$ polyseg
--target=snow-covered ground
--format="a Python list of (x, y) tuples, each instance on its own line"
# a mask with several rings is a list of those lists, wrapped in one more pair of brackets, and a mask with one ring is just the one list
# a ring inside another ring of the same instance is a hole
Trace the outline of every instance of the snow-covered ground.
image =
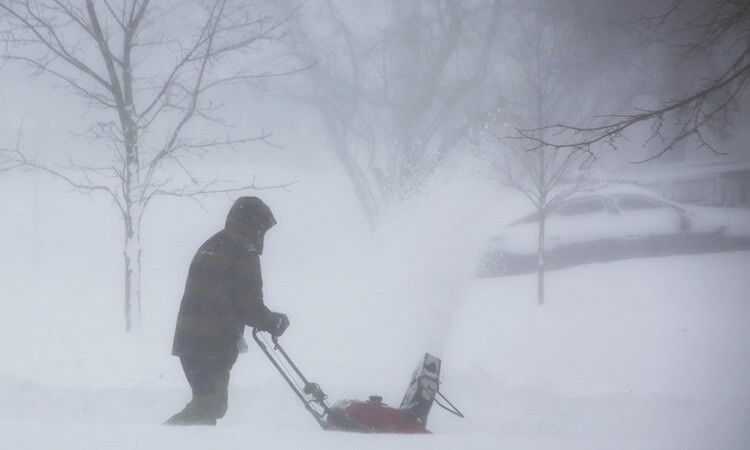
[(263, 262), (268, 305), (291, 316), (292, 325), (282, 342), (311, 380), (319, 382), (332, 400), (381, 394), (389, 404), (399, 404), (413, 367), (427, 350), (443, 358), (442, 391), (467, 415), (463, 421), (436, 408), (429, 419), (433, 436), (370, 436), (320, 431), (257, 348), (240, 357), (232, 373), (229, 412), (216, 428), (169, 428), (158, 425), (188, 401), (188, 390), (177, 360), (169, 355), (175, 317), (189, 260), (198, 245), (221, 225), (231, 199), (217, 198), (199, 207), (191, 202), (157, 204), (144, 224), (144, 332), (139, 337), (127, 336), (121, 331), (120, 231), (115, 213), (108, 204), (63, 192), (46, 181), (17, 175), (4, 179), (0, 209), (8, 213), (0, 227), (2, 243), (0, 310), (0, 449), (201, 449), (205, 448), (330, 449), (750, 449), (750, 251), (634, 260), (572, 268), (548, 273), (547, 305), (536, 306), (535, 274), (491, 279), (474, 279), (472, 266), (489, 231), (488, 211), (498, 201), (475, 184), (442, 182), (425, 197), (409, 205), (372, 236), (356, 215), (355, 202), (335, 184), (301, 182), (291, 193), (261, 193), (278, 215), (279, 225), (268, 236)]

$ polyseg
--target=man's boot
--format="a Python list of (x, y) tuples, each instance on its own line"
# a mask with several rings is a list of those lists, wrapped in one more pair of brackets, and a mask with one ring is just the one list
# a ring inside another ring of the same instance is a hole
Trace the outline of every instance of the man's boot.
[(208, 413), (206, 408), (201, 408), (193, 402), (191, 402), (181, 411), (169, 418), (164, 424), (165, 425), (185, 426), (194, 425), (215, 426), (217, 422), (217, 419)]

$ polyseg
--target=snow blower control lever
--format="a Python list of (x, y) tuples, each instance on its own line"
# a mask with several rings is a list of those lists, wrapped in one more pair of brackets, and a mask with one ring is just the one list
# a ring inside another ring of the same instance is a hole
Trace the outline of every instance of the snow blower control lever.
[[(426, 428), (427, 417), (434, 402), (442, 408), (460, 417), (465, 417), (439, 390), (440, 359), (428, 354), (414, 372), (406, 393), (399, 408), (390, 407), (382, 402), (382, 397), (373, 395), (367, 401), (351, 400), (339, 400), (331, 406), (327, 403), (327, 396), (319, 385), (308, 381), (291, 359), (275, 337), (268, 338), (267, 334), (255, 328), (252, 333), (255, 341), (307, 409), (324, 430), (351, 431), (370, 433), (430, 433)], [(442, 398), (448, 405), (441, 403), (436, 397)]]

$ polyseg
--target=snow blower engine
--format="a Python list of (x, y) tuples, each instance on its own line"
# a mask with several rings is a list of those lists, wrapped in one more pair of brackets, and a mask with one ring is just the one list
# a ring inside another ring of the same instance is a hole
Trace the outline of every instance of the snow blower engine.
[(277, 337), (271, 337), (270, 343), (267, 334), (261, 335), (259, 329), (253, 329), (253, 338), (307, 409), (324, 430), (347, 431), (370, 433), (430, 433), (426, 427), (427, 418), (433, 403), (460, 417), (465, 417), (439, 390), (440, 359), (427, 353), (423, 361), (414, 372), (405, 395), (399, 408), (391, 407), (383, 403), (381, 396), (372, 395), (367, 401), (351, 400), (339, 400), (331, 406), (327, 403), (327, 396), (318, 384), (308, 381), (278, 342)]

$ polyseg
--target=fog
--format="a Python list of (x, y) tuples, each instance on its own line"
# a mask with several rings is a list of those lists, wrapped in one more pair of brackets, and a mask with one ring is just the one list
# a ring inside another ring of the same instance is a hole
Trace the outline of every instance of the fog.
[[(576, 0), (262, 1), (120, 0), (112, 2), (4, 1), (0, 6), (0, 191), (0, 287), (0, 390), (7, 406), (0, 411), (0, 448), (164, 448), (245, 445), (275, 448), (656, 448), (747, 448), (749, 443), (750, 309), (750, 155), (748, 148), (748, 2)], [(228, 412), (215, 427), (168, 427), (160, 425), (191, 399), (179, 359), (170, 352), (190, 261), (204, 241), (223, 228), (232, 202), (244, 195), (258, 196), (271, 208), (278, 224), (268, 231), (261, 259), (265, 305), (288, 315), (291, 325), (280, 341), (309, 380), (320, 383), (331, 401), (382, 395), (385, 403), (398, 408), (416, 364), (429, 352), (442, 360), (440, 390), (466, 414), (463, 420), (433, 406), (426, 436), (356, 434), (321, 430), (245, 330), (250, 348), (231, 369)]]

